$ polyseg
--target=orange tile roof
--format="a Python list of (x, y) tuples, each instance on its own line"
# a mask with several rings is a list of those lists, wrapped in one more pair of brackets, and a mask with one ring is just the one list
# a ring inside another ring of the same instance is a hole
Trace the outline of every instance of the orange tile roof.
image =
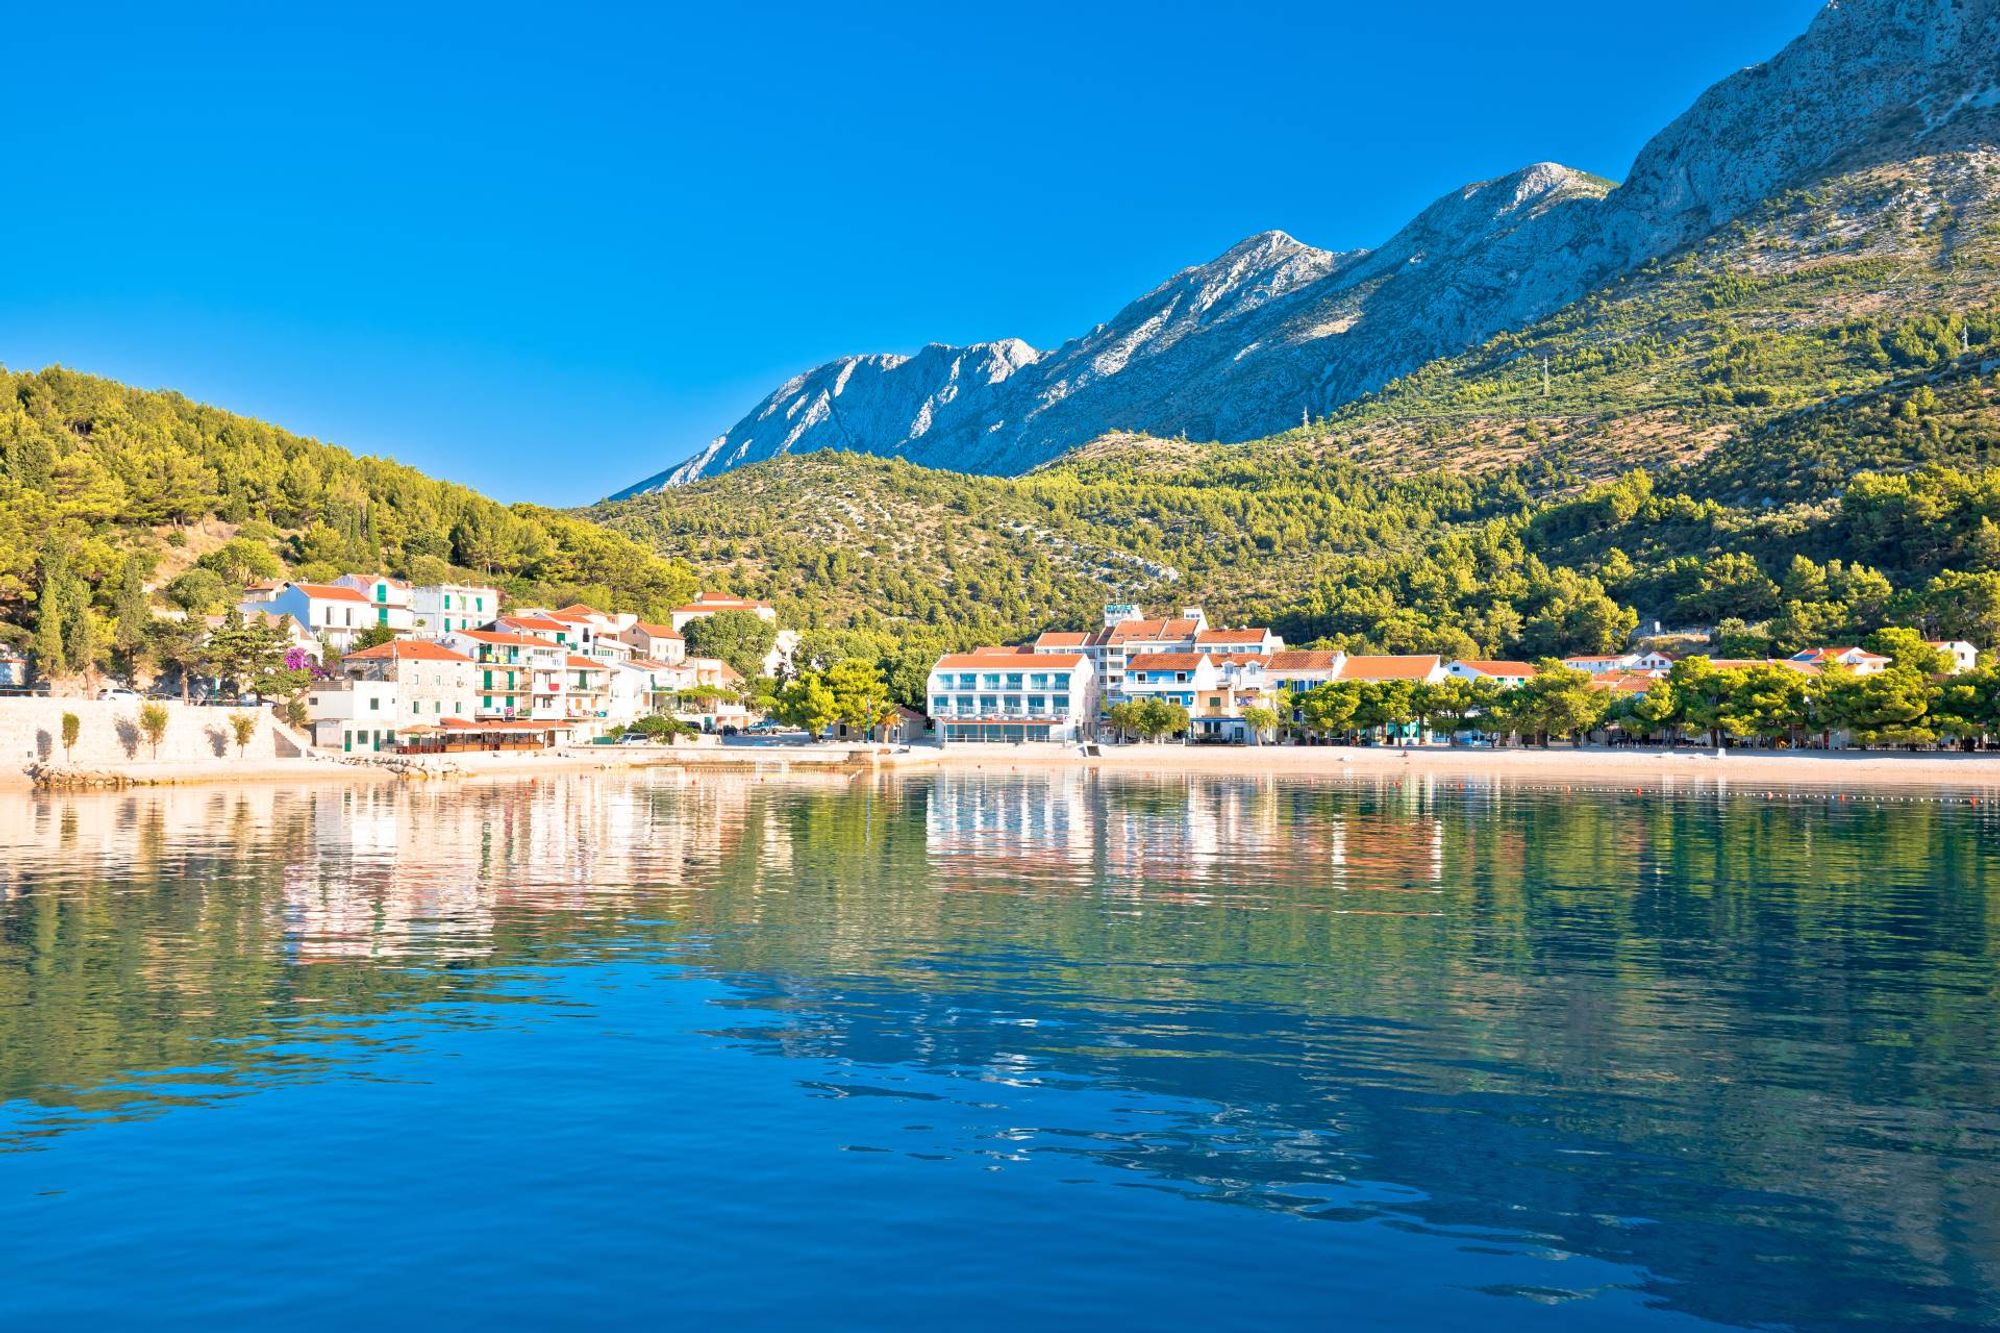
[(1041, 634), (1036, 641), (1036, 648), (1079, 648), (1090, 646), (1091, 634), (1087, 632), (1063, 632), (1049, 631)]
[(631, 626), (630, 630), (639, 632), (651, 638), (658, 638), (680, 640), (683, 636), (667, 626), (640, 621)]
[(343, 660), (416, 660), (472, 664), (473, 659), (441, 645), (427, 641), (399, 639), (347, 654)]
[(574, 654), (568, 654), (566, 658), (566, 667), (574, 669), (582, 669), (601, 670), (608, 669), (608, 663), (595, 659), (584, 657)]
[(1520, 661), (1473, 659), (1461, 659), (1454, 663), (1488, 675), (1520, 676), (1532, 677), (1537, 674), (1536, 669), (1532, 664)]
[(554, 631), (558, 632), (567, 630), (569, 626), (560, 621), (534, 616), (506, 616), (498, 619), (496, 623), (505, 626), (537, 630)]
[(494, 631), (466, 629), (454, 632), (479, 642), (498, 644), (506, 644), (544, 648), (552, 647), (546, 641), (534, 637)]
[(290, 585), (297, 588), (309, 597), (322, 600), (351, 601), (368, 604), (368, 599), (352, 589), (335, 585), (295, 583)]
[(532, 731), (571, 730), (575, 723), (565, 720), (532, 720), (524, 719), (480, 721), (455, 717), (444, 717), (436, 725), (444, 729), (475, 731)]
[(1182, 671), (1195, 669), (1210, 659), (1208, 653), (1193, 653), (1169, 652), (1142, 655), (1131, 660), (1127, 667), (1128, 672), (1158, 670)]
[(1339, 675), (1340, 680), (1423, 680), (1438, 669), (1441, 661), (1436, 655), (1426, 656), (1350, 656), (1345, 659)]
[(1192, 640), (1200, 631), (1199, 621), (1189, 618), (1172, 618), (1160, 620), (1138, 620), (1122, 622), (1111, 627), (1108, 642), (1114, 646), (1134, 642)]
[(1266, 659), (1267, 668), (1274, 671), (1328, 670), (1338, 665), (1342, 655), (1334, 651), (1302, 650), (1293, 649), (1274, 652)]
[(694, 601), (674, 609), (680, 613), (702, 612), (729, 609), (760, 610), (772, 609), (769, 602), (726, 594), (700, 592)]
[[(1236, 653), (1209, 653), (1212, 661), (1219, 665), (1245, 666), (1254, 665), (1268, 665), (1266, 656), (1257, 653), (1240, 652)], [(1149, 659), (1141, 658), (1142, 662)]]
[(1196, 644), (1227, 644), (1262, 643), (1270, 636), (1270, 630), (1262, 628), (1244, 628), (1240, 629), (1209, 629), (1200, 631), (1196, 636)]
[(936, 666), (945, 669), (970, 669), (1030, 666), (1075, 666), (1088, 660), (1083, 654), (1071, 653), (1037, 654), (1025, 649), (1011, 648), (981, 648), (968, 653), (948, 654), (940, 658)]
[(602, 617), (606, 614), (588, 605), (579, 602), (560, 608), (558, 614)]

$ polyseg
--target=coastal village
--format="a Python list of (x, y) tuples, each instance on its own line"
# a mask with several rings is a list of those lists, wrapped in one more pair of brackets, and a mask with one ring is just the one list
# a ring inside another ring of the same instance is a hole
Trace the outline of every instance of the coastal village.
[[(1896, 723), (1907, 707), (1897, 699), (1851, 700), (1843, 715), (1817, 703), (1838, 685), (1853, 694), (1907, 656), (1924, 689), (1979, 669), (1979, 647), (1893, 630), (1895, 653), (1835, 644), (1780, 658), (1746, 660), (1649, 648), (1536, 662), (1294, 648), (1270, 627), (1214, 625), (1198, 605), (1154, 617), (1132, 602), (1107, 605), (1095, 629), (1046, 631), (1029, 642), (946, 653), (930, 668), (920, 708), (891, 699), (875, 663), (802, 661), (800, 636), (768, 601), (703, 591), (659, 622), (589, 605), (515, 606), (501, 588), (464, 582), (423, 586), (386, 575), (347, 574), (327, 583), (266, 581), (246, 587), (230, 613), (204, 619), (212, 637), (228, 622), (254, 627), (306, 684), (288, 698), (260, 700), (302, 737), (301, 749), (327, 756), (358, 757), (545, 750), (578, 745), (755, 735), (881, 746), (1094, 747), (1136, 740), (1231, 746), (1301, 743), (1476, 745), (1565, 739), (1620, 743), (1660, 740), (1828, 748), (1908, 742), (1979, 743), (1995, 731), (1993, 690), (1974, 691), (1958, 724), (1920, 734)], [(763, 627), (754, 662), (690, 651), (691, 626), (718, 616), (752, 619)], [(27, 677), (28, 662), (0, 661), (9, 683)], [(857, 709), (824, 686), (843, 673)]]

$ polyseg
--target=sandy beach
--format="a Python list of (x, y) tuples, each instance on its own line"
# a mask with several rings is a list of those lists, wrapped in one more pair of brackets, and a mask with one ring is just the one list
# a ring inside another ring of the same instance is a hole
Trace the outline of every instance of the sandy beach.
[[(863, 747), (842, 746), (580, 747), (545, 752), (469, 753), (431, 757), (396, 768), (320, 757), (218, 762), (133, 762), (96, 770), (115, 771), (133, 785), (161, 785), (322, 782), (368, 784), (405, 780), (503, 781), (563, 772), (626, 771), (655, 767), (821, 771), (841, 767), (895, 771), (1043, 771), (1067, 768), (1147, 776), (1372, 776), (1422, 774), (1546, 785), (1645, 784), (1665, 780), (1723, 782), (1749, 789), (1870, 787), (2000, 792), (2000, 751), (1969, 754), (1678, 750), (1619, 748), (1486, 749), (1274, 746), (1235, 748), (1170, 745), (1111, 746), (1088, 758), (1075, 746), (990, 746), (882, 748), (872, 756)], [(32, 786), (24, 771), (0, 773), (0, 788)]]
[(1165, 745), (1107, 746), (1098, 758), (1084, 758), (1075, 748), (959, 747), (939, 755), (937, 764), (986, 771), (1064, 766), (1153, 775), (1372, 775), (1416, 773), (1550, 785), (1573, 783), (1642, 783), (1664, 779), (1726, 782), (1747, 788), (1848, 787), (1943, 788), (2000, 792), (2000, 752), (1953, 754), (1862, 752), (1713, 751), (1612, 748), (1488, 749), (1274, 746), (1238, 748)]

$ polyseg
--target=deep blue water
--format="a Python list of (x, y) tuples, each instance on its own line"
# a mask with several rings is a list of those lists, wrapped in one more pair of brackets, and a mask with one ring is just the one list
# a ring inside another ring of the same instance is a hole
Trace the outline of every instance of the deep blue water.
[(0, 1327), (463, 1325), (1518, 1328), (1979, 1326), (2000, 1321), (2000, 817), (1969, 800), (1527, 788), (1362, 779), (1145, 781), (995, 773), (873, 780), (565, 776), (516, 785), (0, 798)]

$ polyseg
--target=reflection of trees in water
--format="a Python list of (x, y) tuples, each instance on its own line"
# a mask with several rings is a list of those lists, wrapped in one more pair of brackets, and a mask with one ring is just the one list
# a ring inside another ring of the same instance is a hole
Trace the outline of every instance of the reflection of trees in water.
[[(1071, 773), (784, 782), (553, 777), (519, 787), (188, 790), (21, 802), (0, 865), (0, 1095), (95, 1111), (134, 1105), (146, 1073), (215, 1065), (200, 1085), (158, 1084), (155, 1097), (199, 1097), (325, 1071), (363, 1048), (376, 1015), (483, 996), (510, 966), (656, 951), (719, 974), (782, 1022), (742, 1027), (740, 1039), (799, 1055), (1146, 1095), (1185, 1109), (1130, 1129), (1039, 1130), (1034, 1151), (1089, 1153), (1205, 1196), (1345, 1217), (1358, 1208), (1447, 1229), (1547, 1232), (1550, 1244), (1650, 1267), (1672, 1304), (1718, 1318), (1906, 1312), (1920, 1297), (1964, 1315), (2000, 1282), (1995, 1259), (2000, 856), (1993, 817), (1961, 807), (1598, 792), (1567, 795), (1429, 781), (1130, 780)], [(454, 1003), (426, 1021), (488, 1022), (480, 1005)], [(1350, 1182), (1391, 1182), (1371, 1205)]]

